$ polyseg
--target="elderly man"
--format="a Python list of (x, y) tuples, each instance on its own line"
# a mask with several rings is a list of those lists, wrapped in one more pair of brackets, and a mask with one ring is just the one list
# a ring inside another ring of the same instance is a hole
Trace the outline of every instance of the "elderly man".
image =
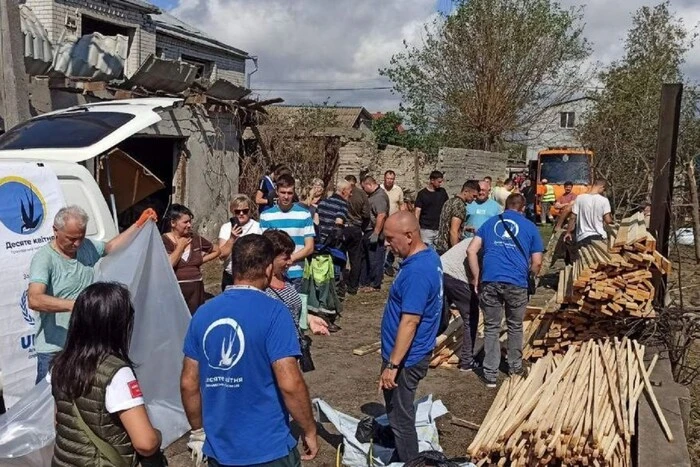
[(383, 277), (383, 267), (385, 260), (385, 251), (384, 238), (382, 231), (389, 212), (389, 197), (372, 176), (366, 176), (362, 182), (362, 186), (368, 198), (370, 209), (370, 223), (366, 226), (363, 240), (364, 254), (364, 261), (360, 280), (362, 292), (372, 292), (380, 290)]
[[(522, 374), (523, 319), (528, 301), (528, 279), (530, 274), (537, 275), (541, 267), (543, 246), (541, 237), (535, 225), (524, 217), (525, 199), (521, 194), (512, 194), (506, 199), (506, 212), (488, 220), (480, 227), (468, 248), (467, 253), (472, 284), (479, 295), (484, 317), (484, 345), (485, 353), (482, 377), (487, 387), (494, 388), (501, 356), (499, 336), (504, 305), (508, 334), (508, 350), (507, 355), (510, 374)], [(480, 270), (479, 253), (483, 248), (483, 270), (481, 274), (481, 285), (479, 285)]]
[(134, 225), (107, 243), (85, 239), (86, 229), (89, 220), (86, 212), (78, 206), (72, 205), (59, 210), (54, 219), (53, 229), (55, 238), (36, 252), (31, 262), (28, 292), (28, 306), (39, 313), (39, 326), (35, 342), (37, 354), (37, 383), (45, 378), (54, 355), (64, 347), (71, 312), (76, 298), (82, 290), (93, 282), (94, 267), (101, 257), (119, 248), (131, 239), (134, 232), (150, 219), (156, 220), (156, 213), (151, 209), (146, 209)]
[(328, 245), (334, 247), (342, 243), (343, 233), (342, 233), (348, 217), (348, 202), (353, 188), (350, 182), (346, 180), (340, 180), (336, 185), (336, 191), (330, 196), (321, 200), (314, 215), (314, 223), (318, 225), (318, 236), (316, 240), (316, 244)]
[(471, 238), (475, 232), (479, 229), (481, 225), (489, 219), (500, 214), (503, 210), (501, 206), (494, 200), (490, 198), (490, 182), (484, 180), (479, 183), (480, 190), (475, 199), (467, 205), (466, 210), (467, 217), (465, 230), (467, 238)]
[(414, 399), (418, 383), (426, 376), (440, 321), (442, 305), (442, 273), (439, 256), (422, 241), (418, 220), (409, 212), (403, 211), (390, 216), (385, 225), (384, 233), (391, 249), (403, 260), (389, 293), (381, 324), (381, 345), (382, 363), (379, 387), (383, 392), (390, 426), (394, 435), (398, 460), (404, 462), (411, 460), (418, 454), (418, 441), (415, 426)]
[[(318, 451), (317, 433), (308, 390), (297, 360), (301, 355), (298, 335), (290, 312), (281, 301), (264, 293), (272, 278), (274, 250), (271, 240), (253, 233), (238, 240), (232, 254), (234, 285), (202, 306), (194, 316), (185, 337), (181, 387), (183, 405), (193, 432), (189, 444), (198, 455), (202, 448), (210, 467), (256, 465), (287, 467), (301, 466), (300, 460), (312, 460)], [(297, 441), (290, 429), (290, 414), (302, 432), (305, 451), (301, 458), (297, 449)], [(232, 415), (241, 423), (232, 422)]]

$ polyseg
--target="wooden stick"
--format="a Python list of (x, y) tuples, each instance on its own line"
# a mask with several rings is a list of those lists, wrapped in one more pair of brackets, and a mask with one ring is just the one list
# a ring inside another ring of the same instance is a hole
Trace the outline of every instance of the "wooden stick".
[(674, 439), (673, 435), (659, 405), (650, 383), (649, 378), (644, 367), (643, 356), (638, 345), (635, 342), (635, 352), (646, 390), (651, 399), (652, 405), (660, 421), (668, 440), (672, 442)]

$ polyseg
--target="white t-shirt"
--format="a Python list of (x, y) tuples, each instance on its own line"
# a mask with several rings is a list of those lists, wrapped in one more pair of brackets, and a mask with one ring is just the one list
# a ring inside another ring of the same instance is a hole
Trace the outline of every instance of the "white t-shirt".
[(600, 235), (604, 239), (608, 238), (604, 226), (603, 217), (611, 212), (610, 202), (607, 198), (599, 194), (582, 194), (577, 196), (573, 206), (572, 211), (577, 217), (576, 222), (576, 241), (578, 242), (588, 237), (595, 235)]
[(512, 192), (507, 190), (505, 187), (495, 187), (492, 192), (493, 199), (497, 202), (504, 208), (505, 208), (506, 201), (508, 197)]
[[(123, 367), (115, 373), (115, 375), (107, 386), (105, 396), (105, 408), (108, 413), (115, 413), (133, 408), (144, 404), (143, 396), (138, 382), (132, 369), (128, 367)], [(51, 376), (49, 373), (46, 378), (49, 385), (51, 382)]]
[(404, 202), (404, 196), (403, 191), (398, 185), (394, 184), (390, 190), (386, 189), (382, 183), (381, 187), (387, 194), (389, 198), (389, 216), (399, 211), (401, 206)]
[[(262, 234), (262, 231), (258, 222), (254, 220), (250, 219), (246, 224), (242, 226), (242, 232), (241, 237), (251, 234)], [(224, 242), (230, 240), (232, 227), (230, 221), (221, 226), (220, 231), (218, 236), (220, 240)], [(231, 258), (230, 255), (224, 260), (224, 270), (230, 274), (232, 273), (231, 264)]]
[(467, 255), (467, 249), (473, 238), (468, 238), (461, 241), (443, 254), (440, 258), (442, 265), (443, 273), (468, 284), (469, 282), (465, 262)]

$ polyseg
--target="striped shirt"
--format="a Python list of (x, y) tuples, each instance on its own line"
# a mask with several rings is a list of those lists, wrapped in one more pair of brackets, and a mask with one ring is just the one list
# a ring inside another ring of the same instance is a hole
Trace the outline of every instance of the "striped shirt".
[[(309, 237), (313, 238), (315, 234), (313, 221), (308, 210), (296, 204), (294, 204), (289, 211), (282, 211), (279, 206), (275, 206), (267, 210), (260, 215), (260, 227), (263, 232), (270, 229), (281, 230), (289, 234), (295, 244), (295, 253), (303, 249), (305, 245), (305, 239)], [(302, 259), (294, 263), (289, 269), (287, 275), (291, 279), (301, 278), (303, 276), (304, 260)]]
[(342, 219), (344, 225), (348, 215), (348, 206), (346, 200), (335, 192), (333, 195), (320, 201), (318, 205), (317, 211), (319, 219), (319, 234), (317, 242), (321, 244), (325, 242), (327, 236), (332, 234), (336, 224), (336, 219)]
[(275, 289), (270, 286), (266, 289), (264, 291), (267, 295), (284, 303), (288, 309), (291, 315), (295, 325), (298, 337), (301, 339), (301, 331), (299, 322), (303, 304), (300, 296), (291, 283), (285, 282), (284, 288), (280, 289)]

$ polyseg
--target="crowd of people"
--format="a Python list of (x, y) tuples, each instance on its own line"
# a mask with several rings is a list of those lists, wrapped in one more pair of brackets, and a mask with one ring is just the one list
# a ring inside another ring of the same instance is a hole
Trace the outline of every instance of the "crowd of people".
[[(543, 241), (532, 219), (529, 180), (508, 179), (494, 188), (490, 177), (467, 180), (451, 199), (443, 185), (443, 173), (432, 171), (427, 186), (417, 193), (414, 210), (391, 170), (385, 171), (381, 185), (373, 175), (348, 176), (336, 183), (330, 195), (319, 178), (301, 191), (290, 169), (276, 164), (264, 176), (254, 197), (235, 195), (228, 206), (232, 217), (222, 225), (215, 243), (193, 230), (194, 214), (184, 205), (172, 204), (163, 221), (163, 243), (192, 319), (183, 345), (182, 402), (192, 430), (188, 445), (198, 461), (206, 455), (210, 466), (246, 465), (295, 466), (318, 453), (317, 433), (303, 372), (313, 370), (307, 333), (326, 335), (338, 331), (344, 296), (379, 291), (385, 283), (384, 276), (393, 276), (381, 323), (381, 362), (379, 388), (383, 393), (398, 460), (406, 462), (419, 454), (413, 403), (419, 382), (426, 376), (436, 336), (445, 325), (453, 305), (462, 317), (464, 329), (458, 369), (477, 374), (488, 387), (496, 387), (501, 354), (499, 337), (503, 315), (507, 326), (507, 361), (509, 374), (522, 374), (523, 316), (542, 263)], [(144, 465), (161, 465), (160, 435), (150, 422), (128, 352), (134, 314), (127, 289), (117, 284), (93, 283), (93, 267), (101, 257), (127, 244), (141, 226), (157, 219), (154, 211), (147, 209), (133, 226), (106, 244), (85, 238), (88, 216), (78, 205), (60, 209), (54, 220), (55, 239), (38, 251), (31, 264), (28, 305), (39, 313), (37, 382), (49, 378), (57, 405), (56, 466), (89, 465), (85, 459), (102, 459), (113, 465), (132, 465), (137, 456)], [(552, 199), (545, 180), (541, 189), (541, 205), (551, 202), (560, 213), (558, 225), (566, 226), (566, 241), (581, 244), (606, 237), (605, 225), (613, 222), (603, 180), (597, 180), (586, 194), (574, 196), (568, 183), (563, 197)], [(202, 265), (218, 259), (222, 262), (221, 294), (206, 301)], [(484, 358), (478, 362), (474, 352), (480, 312), (484, 319)], [(291, 415), (302, 431), (303, 453), (299, 453), (288, 422)], [(247, 430), (230, 430), (231, 417), (246, 421)]]

